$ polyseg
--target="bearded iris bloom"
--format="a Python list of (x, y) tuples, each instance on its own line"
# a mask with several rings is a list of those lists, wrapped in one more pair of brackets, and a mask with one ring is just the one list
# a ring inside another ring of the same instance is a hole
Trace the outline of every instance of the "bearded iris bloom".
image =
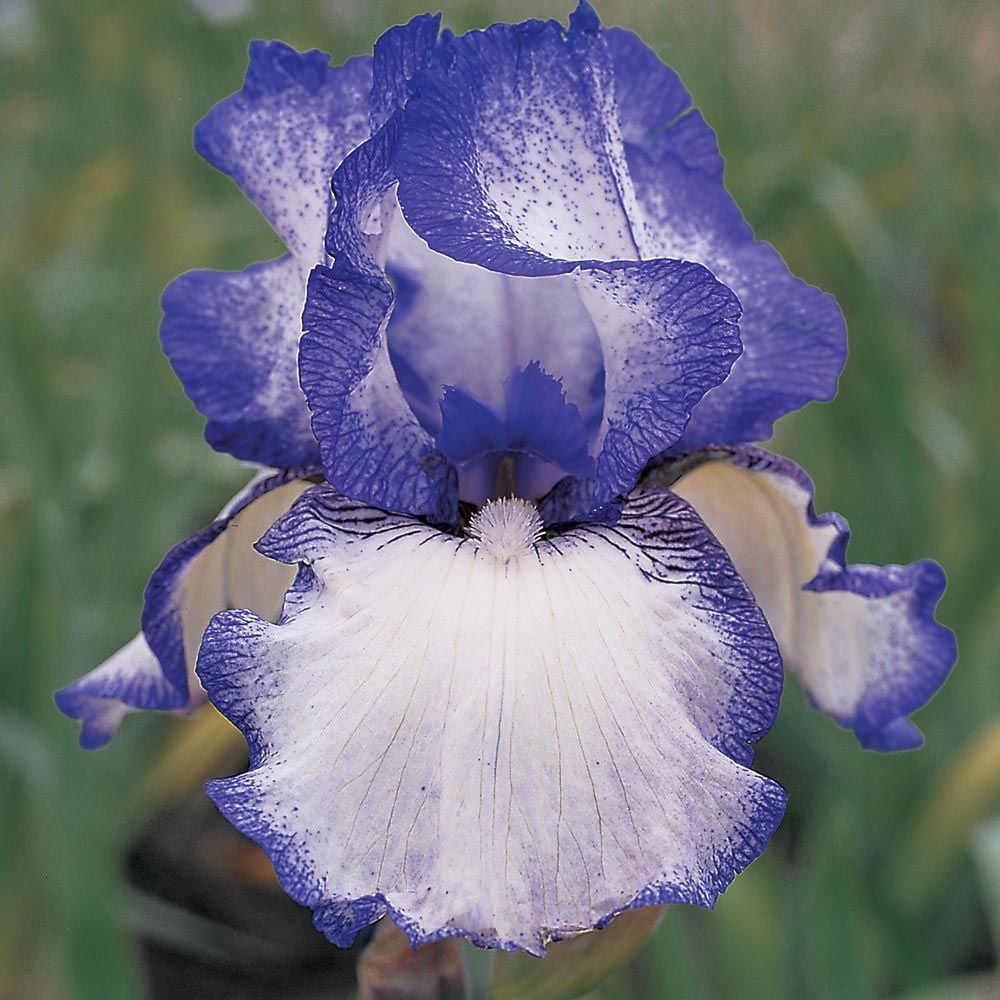
[(603, 27), (584, 1), (568, 25), (534, 21), (453, 37), (428, 15), (385, 33), (371, 57), (331, 69), (324, 54), (256, 43), (243, 89), (213, 110), (196, 131), (197, 149), (244, 188), (288, 246), (287, 255), (234, 275), (194, 271), (165, 291), (162, 343), (217, 448), (268, 468), (209, 527), (173, 550), (149, 582), (140, 637), (57, 697), (62, 710), (82, 720), (84, 745), (101, 745), (129, 709), (189, 710), (207, 697), (245, 733), (251, 757), (247, 773), (208, 785), (222, 813), (266, 850), (286, 891), (313, 910), (317, 927), (339, 945), (388, 912), (415, 944), (460, 934), (485, 945), (542, 954), (548, 940), (600, 926), (628, 907), (681, 901), (709, 905), (762, 849), (784, 813), (784, 791), (751, 769), (753, 743), (768, 731), (777, 710), (784, 666), (796, 674), (814, 703), (873, 750), (912, 748), (921, 738), (908, 716), (937, 690), (956, 656), (952, 634), (933, 620), (944, 577), (933, 562), (881, 568), (846, 564), (846, 523), (814, 512), (810, 480), (792, 463), (754, 447), (789, 410), (833, 395), (845, 354), (843, 321), (834, 300), (791, 275), (772, 247), (756, 241), (724, 187), (717, 141), (677, 77), (632, 33)]

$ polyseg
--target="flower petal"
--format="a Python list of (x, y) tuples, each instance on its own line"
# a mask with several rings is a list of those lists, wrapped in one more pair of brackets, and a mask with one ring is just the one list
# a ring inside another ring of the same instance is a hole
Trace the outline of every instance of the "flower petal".
[(588, 451), (589, 431), (577, 407), (567, 402), (561, 382), (544, 371), (535, 361), (522, 369), (517, 367), (504, 383), (505, 404), (502, 416), (456, 386), (446, 386), (440, 405), (442, 430), (437, 439), (442, 452), (458, 470), (460, 499), (478, 506), (495, 496), (511, 492), (520, 498), (539, 499), (566, 475), (589, 477), (594, 473), (594, 461)]
[(372, 81), (371, 58), (354, 58), (341, 67), (331, 68), (328, 54), (314, 50), (300, 54), (281, 42), (257, 42), (250, 45), (250, 61), (242, 90), (216, 105), (195, 129), (195, 145), (201, 155), (215, 167), (232, 177), (261, 211), (292, 253), (313, 263), (321, 259), (329, 198), (329, 179), (344, 155), (369, 136), (369, 98)]
[(413, 92), (412, 81), (414, 76), (425, 67), (432, 56), (440, 28), (441, 14), (419, 14), (405, 24), (390, 28), (379, 37), (374, 48), (372, 71), (371, 106), (372, 133), (381, 127), (397, 109), (403, 107)]
[(276, 260), (253, 266), (239, 273), (195, 271), (179, 276), (165, 290), (162, 302), (164, 316), (160, 330), (163, 347), (189, 397), (208, 420), (205, 437), (213, 447), (245, 460), (285, 468), (319, 464), (319, 450), (310, 425), (310, 414), (298, 380), (297, 354), (309, 267), (290, 254)]
[(406, 401), (390, 361), (385, 335), (393, 294), (385, 279), (360, 275), (344, 280), (327, 267), (317, 267), (310, 276), (299, 362), (301, 381), (313, 414), (313, 425), (320, 447), (327, 478), (343, 492), (388, 509), (429, 516), (442, 523), (454, 521), (457, 510), (457, 482), (427, 431), (420, 425)]
[(444, 41), (428, 69), (419, 75), (415, 96), (406, 104), (395, 159), (400, 181), (399, 199), (410, 225), (434, 249), (451, 257), (512, 274), (552, 274), (572, 269), (574, 262), (647, 258), (643, 220), (635, 209), (614, 102), (613, 70), (592, 12), (590, 17), (575, 17), (567, 33), (556, 21), (501, 24)]
[(690, 502), (727, 550), (764, 611), (775, 634), (786, 666), (797, 674), (813, 702), (843, 726), (853, 729), (862, 747), (893, 751), (919, 745), (922, 737), (906, 716), (926, 703), (943, 682), (957, 655), (953, 633), (934, 621), (935, 606), (944, 588), (944, 575), (938, 565), (926, 560), (905, 566), (846, 565), (848, 530), (845, 521), (836, 514), (815, 515), (812, 482), (792, 462), (756, 449), (710, 449), (655, 472), (654, 477), (665, 483), (683, 471), (671, 488)]
[(123, 717), (131, 711), (146, 708), (163, 710), (184, 707), (187, 700), (184, 692), (180, 691), (167, 678), (141, 631), (137, 636), (102, 664), (72, 684), (55, 693), (57, 708), (67, 716), (81, 721), (80, 746), (86, 749), (97, 749), (107, 744), (115, 735)]
[(641, 492), (632, 497), (615, 527), (584, 526), (541, 541), (504, 561), (473, 540), (446, 535), (418, 521), (357, 505), (324, 486), (308, 491), (260, 544), (270, 556), (303, 563), (277, 627), (242, 611), (219, 614), (207, 630), (198, 671), (215, 704), (243, 730), (251, 750), (250, 772), (209, 784), (209, 791), (226, 817), (266, 849), (287, 892), (315, 910), (315, 925), (339, 945), (387, 910), (415, 944), (460, 934), (487, 945), (541, 954), (551, 938), (600, 925), (623, 908), (680, 900), (710, 906), (732, 877), (759, 854), (784, 811), (779, 787), (748, 769), (752, 742), (770, 726), (780, 695), (780, 661), (763, 617), (719, 546), (686, 504), (667, 492)]
[(831, 399), (846, 355), (844, 321), (833, 299), (791, 275), (774, 248), (757, 242), (722, 182), (722, 161), (714, 136), (676, 76), (634, 34), (616, 29), (597, 31), (596, 18), (579, 16), (567, 33), (555, 22), (500, 25), (442, 43), (404, 112), (395, 159), (399, 180), (399, 199), (409, 223), (433, 248), (456, 258), (510, 274), (547, 274), (570, 270), (576, 261), (665, 258), (701, 262), (740, 297), (744, 312), (740, 330), (746, 351), (728, 380), (710, 392), (694, 413), (683, 444), (685, 450), (711, 442), (739, 442), (770, 437), (775, 418), (814, 399)]
[[(328, 248), (337, 261), (328, 275), (318, 271), (310, 290), (300, 368), (302, 384), (314, 413), (313, 429), (321, 441), (328, 480), (347, 494), (396, 511), (423, 513), (413, 497), (420, 466), (397, 455), (397, 428), (412, 422), (403, 408), (403, 398), (428, 432), (440, 434), (440, 415), (434, 411), (445, 385), (452, 385), (489, 407), (503, 409), (503, 381), (517, 366), (525, 370), (534, 361), (563, 384), (568, 402), (579, 409), (589, 429), (603, 416), (589, 451), (598, 458), (597, 479), (588, 492), (599, 506), (629, 489), (648, 460), (671, 445), (683, 431), (692, 409), (707, 390), (724, 380), (740, 350), (737, 298), (700, 265), (668, 260), (632, 261), (590, 265), (571, 275), (505, 276), (432, 252), (385, 203), (393, 182), (392, 149), (398, 125), (395, 119), (348, 158), (333, 179), (338, 202), (331, 219)], [(364, 418), (362, 461), (343, 457), (355, 442), (344, 438), (340, 422), (348, 409)], [(392, 493), (375, 493), (386, 486), (382, 463), (406, 484)], [(374, 380), (374, 358), (380, 358), (379, 393), (367, 404), (362, 394)], [(370, 346), (343, 352), (348, 327)], [(381, 419), (394, 421), (381, 430), (375, 400), (391, 392), (392, 404), (380, 404)], [(330, 392), (330, 369), (344, 369), (337, 393)], [(388, 280), (395, 286), (394, 310), (386, 326), (383, 319), (390, 302)], [(329, 356), (338, 352), (358, 363), (352, 369)], [(387, 381), (393, 372), (407, 393), (402, 397)], [(367, 471), (361, 489), (352, 474), (357, 467)]]
[(199, 706), (206, 698), (194, 672), (198, 650), (206, 625), (215, 612), (241, 606), (272, 620), (277, 618), (284, 594), (295, 574), (287, 565), (265, 558), (254, 550), (254, 543), (309, 485), (292, 472), (260, 475), (228, 505), (212, 524), (172, 549), (152, 575), (147, 587), (140, 634), (109, 660), (55, 694), (57, 705), (66, 715), (82, 720), (81, 745), (91, 750), (109, 742), (125, 713), (138, 709), (187, 710)]
[(736, 297), (700, 265), (669, 260), (618, 263), (581, 270), (577, 279), (582, 296), (600, 334), (604, 358), (604, 418), (597, 438), (598, 460), (591, 505), (601, 506), (632, 487), (646, 463), (680, 436), (693, 409), (708, 389), (719, 384), (728, 374), (741, 349), (737, 323), (741, 312)]
[(699, 261), (737, 294), (743, 308), (740, 330), (744, 351), (726, 382), (711, 390), (695, 410), (681, 444), (674, 450), (690, 450), (711, 443), (736, 443), (770, 438), (776, 418), (811, 401), (832, 399), (847, 354), (844, 320), (833, 298), (793, 276), (771, 245), (753, 240), (752, 232), (722, 182), (723, 163), (712, 131), (695, 109), (675, 73), (632, 33), (613, 28), (602, 34), (613, 59), (616, 93), (627, 162), (638, 211), (646, 221), (646, 255)]

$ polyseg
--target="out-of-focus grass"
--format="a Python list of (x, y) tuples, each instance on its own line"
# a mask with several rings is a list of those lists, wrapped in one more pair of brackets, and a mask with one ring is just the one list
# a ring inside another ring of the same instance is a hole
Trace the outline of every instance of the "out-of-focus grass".
[[(912, 992), (993, 962), (984, 901), (966, 851), (972, 824), (997, 806), (997, 766), (982, 748), (1000, 704), (999, 463), (1000, 367), (998, 252), (1000, 248), (1000, 10), (987, 1), (898, 0), (624, 3), (599, 4), (604, 21), (634, 27), (679, 70), (721, 139), (731, 187), (760, 236), (776, 244), (796, 272), (836, 294), (849, 320), (851, 355), (837, 402), (792, 416), (781, 425), (775, 446), (802, 461), (818, 483), (818, 506), (844, 512), (855, 530), (854, 560), (882, 562), (937, 557), (951, 578), (940, 616), (958, 631), (963, 657), (950, 683), (919, 717), (928, 745), (917, 753), (885, 758), (862, 752), (789, 685), (778, 724), (760, 747), (759, 764), (791, 792), (788, 818), (768, 853), (737, 881), (713, 913), (672, 911), (640, 959), (606, 986), (607, 997), (645, 990), (664, 998), (853, 998)], [(144, 580), (168, 547), (209, 518), (246, 475), (235, 462), (211, 452), (157, 345), (158, 294), (175, 273), (194, 266), (236, 267), (280, 253), (281, 245), (231, 183), (197, 160), (189, 140), (193, 122), (241, 82), (248, 39), (265, 36), (332, 50), (337, 61), (368, 48), (380, 30), (419, 11), (418, 2), (201, 3), (8, 0), (0, 9), (0, 414), (0, 633), (4, 658), (0, 701), (0, 997), (140, 996), (123, 915), (119, 856), (136, 812), (136, 789), (161, 741), (165, 722), (132, 718), (113, 748), (93, 755), (75, 749), (73, 726), (55, 713), (50, 692), (99, 661), (135, 631)], [(566, 17), (569, 3), (453, 3), (444, 12), (456, 30), (528, 15)], [(960, 816), (947, 798), (962, 781), (969, 790)], [(198, 7), (236, 12), (231, 21), (211, 22)]]

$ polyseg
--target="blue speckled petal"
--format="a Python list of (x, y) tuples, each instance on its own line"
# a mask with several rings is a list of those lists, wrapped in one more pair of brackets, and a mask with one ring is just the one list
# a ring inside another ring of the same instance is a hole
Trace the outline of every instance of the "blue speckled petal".
[(348, 152), (370, 135), (369, 98), (372, 81), (371, 58), (356, 58), (337, 68), (329, 66), (330, 55), (314, 50), (301, 54), (280, 42), (257, 42), (250, 45), (250, 62), (242, 90), (216, 105), (195, 129), (195, 147), (208, 162), (234, 179), (260, 210), (293, 254), (311, 263), (320, 261), (330, 197), (329, 182), (334, 170)]
[(774, 248), (756, 241), (722, 182), (722, 161), (714, 136), (676, 76), (634, 34), (618, 29), (598, 30), (595, 17), (579, 16), (568, 32), (552, 21), (498, 26), (441, 43), (404, 112), (395, 160), (400, 179), (399, 199), (409, 223), (435, 250), (506, 273), (539, 275), (568, 271), (575, 262), (665, 258), (701, 262), (740, 297), (744, 312), (741, 330), (745, 351), (728, 380), (709, 393), (693, 415), (681, 447), (686, 450), (710, 442), (739, 442), (769, 437), (775, 419), (813, 399), (831, 399), (846, 354), (843, 318), (832, 298), (791, 275)]
[(570, 270), (574, 262), (646, 258), (644, 222), (635, 208), (615, 106), (613, 68), (595, 19), (576, 16), (568, 33), (557, 22), (530, 21), (515, 25), (500, 24), (445, 41), (425, 72), (419, 76), (415, 95), (405, 107), (395, 159), (399, 178), (399, 199), (408, 222), (433, 249), (458, 259), (512, 274), (551, 274)]
[(682, 901), (708, 906), (762, 850), (784, 810), (782, 789), (749, 769), (751, 746), (771, 725), (781, 688), (780, 660), (762, 615), (716, 541), (682, 500), (661, 491), (640, 491), (630, 498), (617, 525), (576, 527), (503, 560), (478, 544), (347, 500), (326, 486), (311, 489), (261, 543), (263, 552), (303, 564), (277, 627), (241, 611), (216, 616), (205, 637), (198, 672), (214, 703), (245, 732), (251, 756), (248, 773), (210, 783), (208, 790), (226, 817), (265, 848), (287, 893), (315, 911), (316, 926), (338, 944), (346, 944), (361, 926), (387, 911), (415, 944), (461, 934), (480, 944), (541, 954), (550, 939), (597, 926), (629, 907)]
[(845, 521), (836, 514), (815, 515), (812, 483), (795, 464), (757, 449), (714, 449), (685, 458), (680, 466), (666, 465), (652, 474), (667, 482), (690, 465), (671, 488), (690, 502), (726, 548), (769, 620), (786, 666), (797, 675), (815, 705), (853, 732), (864, 748), (897, 751), (919, 745), (923, 738), (906, 716), (926, 703), (943, 683), (957, 655), (953, 632), (934, 621), (935, 606), (944, 589), (944, 574), (937, 564), (925, 560), (906, 566), (847, 565), (846, 550), (849, 534)]
[(279, 42), (254, 42), (250, 50), (250, 63), (242, 90), (217, 105), (196, 128), (195, 145), (208, 161), (234, 178), (285, 241), (290, 254), (234, 274), (197, 271), (180, 276), (163, 293), (162, 343), (189, 397), (208, 419), (206, 438), (213, 447), (249, 461), (284, 469), (318, 463), (319, 451), (310, 429), (309, 412), (298, 383), (297, 352), (308, 272), (313, 265), (325, 259), (324, 240), (333, 170), (351, 149), (368, 137), (371, 59), (358, 59), (338, 68), (330, 68), (328, 55), (315, 51), (300, 54)]
[(208, 420), (204, 434), (211, 446), (241, 459), (284, 468), (318, 464), (319, 450), (311, 429), (309, 412), (298, 380), (297, 355), (309, 267), (289, 254), (275, 261), (254, 265), (242, 272), (191, 271), (177, 278), (164, 291), (162, 303), (164, 314), (160, 332), (163, 347), (189, 397)]
[(618, 108), (627, 163), (638, 210), (646, 223), (647, 255), (700, 261), (737, 294), (743, 308), (740, 330), (744, 350), (727, 381), (708, 393), (696, 409), (678, 450), (690, 450), (711, 443), (736, 443), (769, 438), (776, 418), (813, 400), (828, 400), (833, 396), (847, 352), (844, 320), (833, 298), (792, 275), (773, 247), (757, 241), (722, 182), (723, 163), (712, 130), (708, 127), (675, 74), (635, 34), (614, 28), (603, 35), (613, 59)]

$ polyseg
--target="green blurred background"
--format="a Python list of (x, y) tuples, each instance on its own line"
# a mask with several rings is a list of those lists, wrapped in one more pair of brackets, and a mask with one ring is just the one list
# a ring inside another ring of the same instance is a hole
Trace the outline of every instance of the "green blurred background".
[[(635, 28), (680, 73), (721, 138), (729, 185), (760, 237), (775, 243), (795, 272), (836, 295), (848, 319), (851, 357), (835, 404), (811, 406), (782, 422), (773, 447), (801, 461), (818, 483), (817, 508), (840, 510), (853, 526), (852, 560), (895, 563), (933, 556), (950, 574), (939, 617), (958, 632), (962, 659), (942, 693), (917, 718), (928, 740), (920, 751), (892, 757), (861, 752), (848, 735), (811, 710), (795, 683), (788, 684), (778, 725), (759, 746), (759, 766), (790, 790), (789, 814), (774, 843), (709, 913), (674, 907), (641, 953), (600, 989), (602, 997), (751, 998), (983, 997), (1000, 995), (993, 978), (1000, 913), (1000, 827), (985, 822), (1000, 804), (1000, 593), (995, 566), (1000, 544), (1000, 336), (1000, 7), (988, 0), (796, 0), (604, 2), (598, 5), (605, 23)], [(184, 719), (130, 718), (113, 746), (93, 755), (75, 749), (75, 726), (57, 714), (50, 693), (101, 660), (135, 633), (144, 581), (168, 547), (207, 521), (246, 478), (246, 470), (203, 444), (200, 423), (158, 349), (159, 292), (176, 273), (197, 266), (237, 268), (282, 252), (276, 238), (231, 182), (198, 160), (189, 138), (196, 119), (241, 84), (248, 40), (259, 36), (332, 51), (335, 62), (368, 49), (381, 30), (420, 11), (420, 2), (209, 0), (0, 2), (0, 656), (0, 998), (142, 998), (147, 972), (134, 942), (154, 921), (124, 878), (122, 860), (175, 798), (189, 797), (218, 756), (198, 748), (230, 740)], [(526, 16), (567, 17), (571, 2), (452, 3), (444, 19), (456, 31)]]

